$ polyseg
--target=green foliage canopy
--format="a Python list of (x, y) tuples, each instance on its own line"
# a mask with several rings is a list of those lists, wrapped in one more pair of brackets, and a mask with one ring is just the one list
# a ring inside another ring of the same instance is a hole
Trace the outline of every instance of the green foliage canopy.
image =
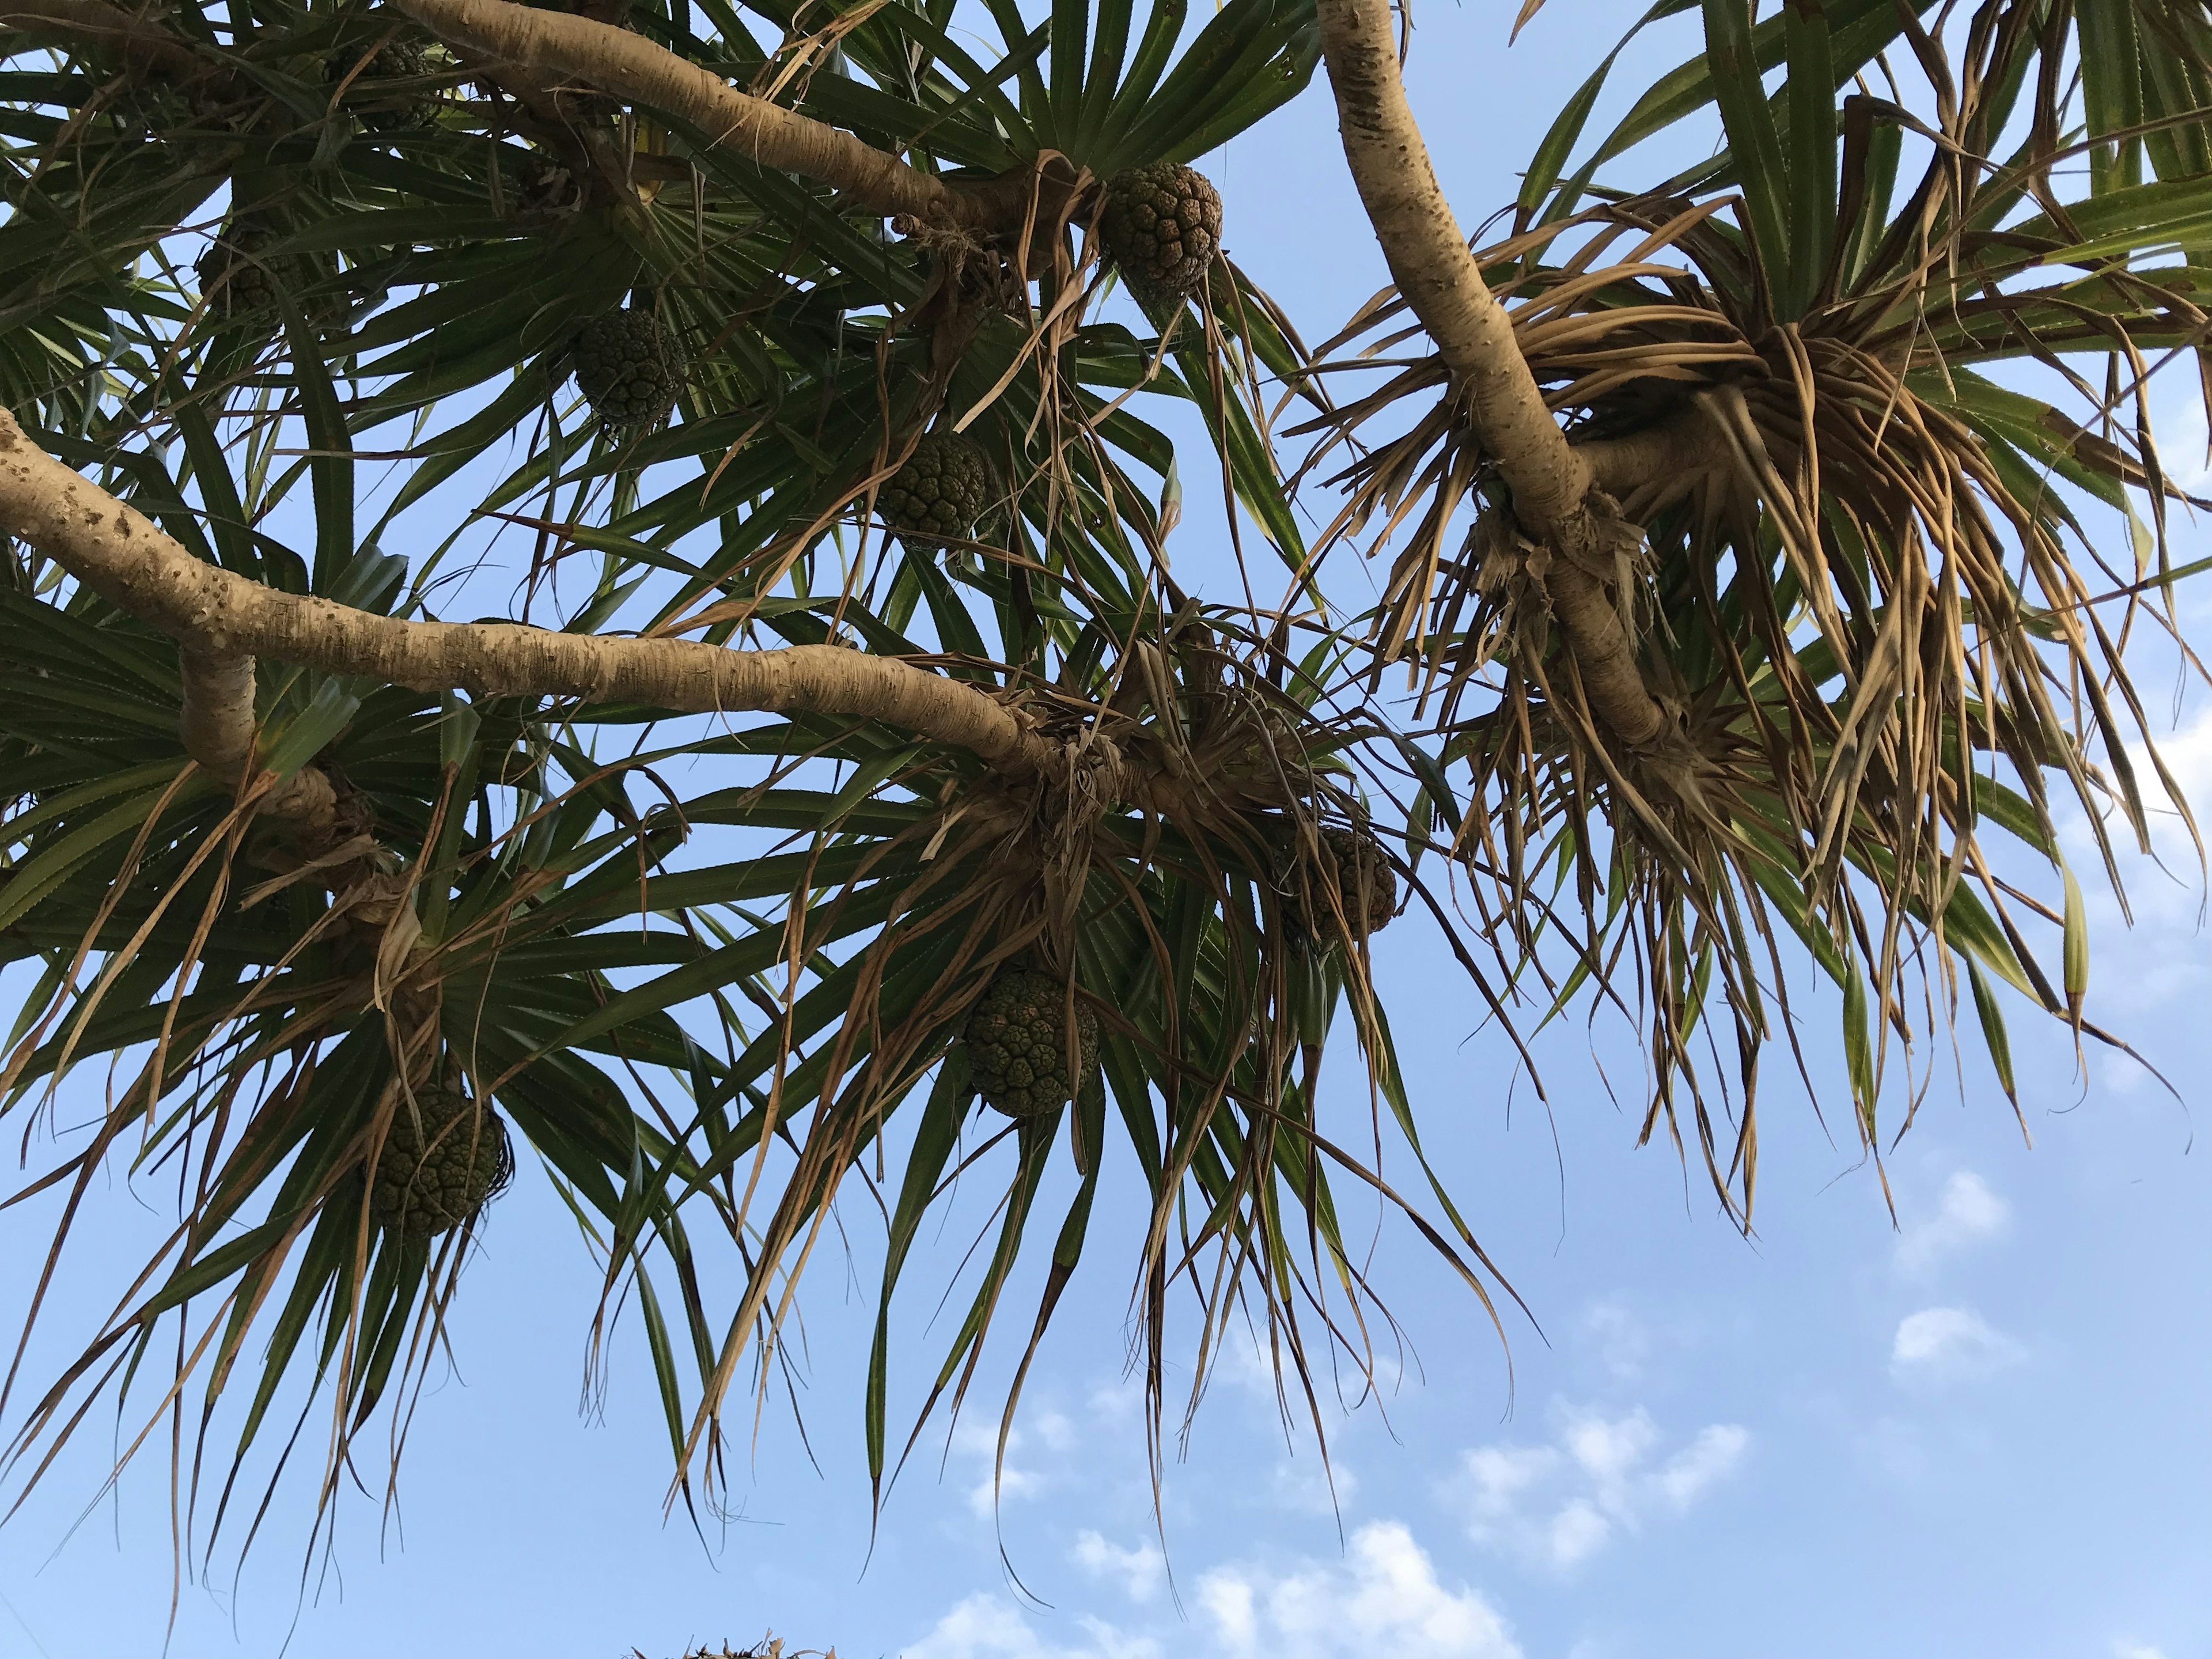
[[(1194, 1406), (1224, 1321), (1256, 1305), (1310, 1402), (1310, 1332), (1366, 1364), (1373, 1291), (1341, 1231), (1342, 1189), (1398, 1207), (1488, 1307), (1500, 1283), (1420, 1147), (1369, 967), (1397, 896), (1443, 929), (1480, 1007), (1543, 1023), (1589, 995), (1628, 1009), (1650, 1045), (1651, 1109), (1751, 1224), (1759, 1062), (1808, 976), (1838, 988), (1858, 1133), (1880, 1157), (1888, 1048), (1951, 1024), (1963, 1000), (2008, 1091), (2007, 997), (2090, 1025), (2081, 900), (2051, 825), (2054, 785), (2142, 839), (2159, 793), (2183, 810), (2124, 666), (2135, 629), (2171, 629), (2170, 484), (2148, 420), (2150, 373), (2204, 349), (2212, 219), (2212, 26), (2194, 0), (1984, 0), (1976, 8), (1660, 2), (1637, 28), (1695, 13), (1704, 47), (1587, 143), (1616, 49), (1540, 143), (1504, 235), (1472, 260), (1511, 318), (1510, 346), (1625, 533), (1599, 583), (1662, 735), (1625, 742), (1587, 689), (1556, 550), (1516, 518), (1514, 467), (1425, 329), (1429, 296), (1387, 291), (1319, 349), (1225, 256), (1188, 297), (1117, 279), (1098, 231), (1116, 179), (1143, 167), (1151, 189), (1304, 91), (1333, 1), (1238, 0), (1196, 21), (1180, 3), (901, 0), (800, 9), (714, 0), (350, 3), (15, 0), (1, 86), (10, 212), (0, 232), (0, 395), (34, 442), (248, 597), (324, 642), (259, 661), (125, 602), (74, 532), (19, 514), (0, 574), (0, 955), (21, 988), (0, 1089), (33, 1121), (74, 1067), (112, 1068), (103, 1116), (25, 1188), (67, 1193), (57, 1253), (112, 1164), (179, 1182), (177, 1228), (64, 1376), (9, 1407), (18, 1475), (33, 1480), (94, 1397), (137, 1387), (162, 1331), (184, 1334), (161, 1405), (235, 1399), (214, 1467), (245, 1464), (288, 1378), (309, 1379), (333, 1413), (326, 1503), (353, 1436), (422, 1380), (474, 1229), (383, 1229), (369, 1200), (380, 1165), (489, 1101), (565, 1199), (648, 1346), (679, 1481), (713, 1480), (728, 1395), (769, 1386), (799, 1279), (854, 1176), (876, 1188), (889, 1235), (864, 1423), (878, 1485), (896, 1465), (890, 1321), (911, 1245), (959, 1170), (987, 1169), (1004, 1194), (921, 1415), (965, 1393), (1018, 1261), (1046, 1257), (1032, 1355), (1091, 1236), (1102, 1161), (1133, 1157), (1149, 1199), (1127, 1231), (1156, 1434), (1175, 1287), (1199, 1310)], [(745, 709), (410, 669), (340, 648), (338, 626), (475, 650), (491, 530), (529, 539), (511, 611), (624, 663), (682, 639), (732, 653), (835, 647), (854, 677), (922, 670), (939, 700), (1018, 733), (1001, 752), (799, 692)], [(978, 1105), (961, 1036), (978, 997), (1009, 971), (1060, 986), (1097, 1058), (1065, 1105), (1006, 1122)], [(1326, 1132), (1316, 1092), (1324, 1040), (1342, 1024), (1424, 1182), (1419, 1201)], [(1243, 590), (1232, 603), (1185, 591), (1166, 555), (1184, 486), (1174, 427), (1209, 439)], [(1687, 173), (1630, 189), (1606, 182), (1653, 133), (1702, 115), (1727, 142)], [(880, 523), (878, 493), (957, 452), (963, 504), (924, 536)], [(1364, 542), (1390, 560), (1370, 615), (1331, 606), (1326, 562)], [(637, 354), (638, 400), (569, 394), (580, 343)], [(1711, 1022), (1735, 1038), (1733, 1078), (1692, 1057)], [(1061, 1158), (1074, 1196), (1056, 1218), (1037, 1205)]]

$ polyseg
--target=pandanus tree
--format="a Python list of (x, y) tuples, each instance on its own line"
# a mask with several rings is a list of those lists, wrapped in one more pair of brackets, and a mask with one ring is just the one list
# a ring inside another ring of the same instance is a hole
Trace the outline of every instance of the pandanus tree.
[[(1600, 140), (1584, 131), (1618, 48), (1534, 149), (1519, 196), (1472, 242), (1438, 188), (1400, 77), (1401, 31), (1385, 0), (1234, 0), (1200, 20), (1178, 3), (756, 3), (5, 0), (9, 219), (0, 232), (1, 940), (13, 1015), (0, 1091), (45, 1158), (23, 1185), (61, 1215), (33, 1306), (116, 1168), (176, 1184), (174, 1230), (59, 1377), (9, 1379), (12, 1468), (32, 1480), (104, 1395), (195, 1417), (174, 1443), (191, 1475), (246, 1464), (289, 1377), (331, 1411), (325, 1502), (356, 1432), (409, 1404), (460, 1294), (470, 1239), (517, 1163), (543, 1169), (645, 1335), (682, 1489), (717, 1480), (723, 1413), (771, 1383), (800, 1279), (854, 1179), (878, 1188), (888, 1237), (864, 1421), (878, 1482), (896, 1464), (889, 1321), (913, 1243), (959, 1176), (1003, 1194), (921, 1417), (964, 1395), (1018, 1266), (1043, 1255), (1033, 1355), (1095, 1231), (1123, 1252), (1158, 1443), (1176, 1298), (1191, 1297), (1199, 1382), (1233, 1310), (1256, 1309), (1295, 1379), (1324, 1343), (1364, 1364), (1370, 1283), (1340, 1228), (1350, 1193), (1400, 1211), (1488, 1307), (1502, 1285), (1421, 1143), (1370, 969), (1401, 908), (1428, 917), (1465, 968), (1465, 1006), (1516, 1031), (1593, 1002), (1619, 1008), (1649, 1044), (1650, 1111), (1752, 1225), (1761, 1060), (1815, 991), (1838, 1002), (1857, 1133), (1877, 1163), (1924, 1085), (1897, 1052), (1969, 1031), (2009, 1092), (2008, 1005), (2092, 1034), (2081, 894), (2053, 828), (2062, 796), (2080, 802), (2106, 866), (2163, 799), (2187, 819), (2124, 661), (2135, 635), (2175, 629), (2168, 520), (2187, 506), (2152, 440), (2149, 376), (2205, 352), (2212, 225), (2212, 23), (2198, 0), (1660, 2), (1641, 24), (1701, 21), (1704, 44)], [(1316, 349), (1224, 247), (1235, 211), (1188, 164), (1299, 94), (1323, 64), (1351, 171), (1395, 283)], [(1168, 546), (1188, 477), (1219, 478), (1233, 592), (1185, 586)], [(1643, 139), (1687, 119), (1721, 138), (1688, 172), (1622, 188)], [(40, 1136), (65, 1077), (107, 1070), (88, 1134)], [(1391, 1118), (1419, 1191), (1358, 1148), (1335, 1113)], [(1336, 1106), (1320, 1097), (1329, 1037), (1356, 1047), (1372, 1087)], [(1133, 1160), (1149, 1203), (1093, 1208), (1105, 1161)], [(1347, 611), (1332, 568), (1379, 558), (1381, 603)], [(253, 1506), (230, 1481), (195, 1514), (209, 1544)]]

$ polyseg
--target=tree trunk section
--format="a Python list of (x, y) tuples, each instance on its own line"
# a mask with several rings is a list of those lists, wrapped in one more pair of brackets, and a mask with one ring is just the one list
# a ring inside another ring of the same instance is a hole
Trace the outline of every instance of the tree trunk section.
[(1451, 374), (1453, 394), (1512, 490), (1514, 514), (1526, 533), (1556, 551), (1546, 585), (1594, 713), (1620, 739), (1636, 745), (1656, 738), (1666, 722), (1637, 670), (1635, 646), (1602, 584), (1612, 568), (1608, 538), (1592, 518), (1590, 471), (1554, 420), (1516, 341), (1510, 319), (1486, 285), (1443, 192), (1403, 89), (1389, 0), (1317, 0), (1319, 26), (1347, 162), (1399, 291), (1434, 340)]

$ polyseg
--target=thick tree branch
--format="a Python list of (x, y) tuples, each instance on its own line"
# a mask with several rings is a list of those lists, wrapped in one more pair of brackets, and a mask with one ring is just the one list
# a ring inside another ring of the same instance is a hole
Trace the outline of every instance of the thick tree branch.
[(1577, 453), (1589, 468), (1594, 487), (1621, 502), (1626, 512), (1636, 516), (1646, 510), (1643, 503), (1675, 500), (1701, 477), (1721, 469), (1725, 451), (1702, 408), (1694, 402), (1656, 425), (1623, 436), (1593, 440), (1575, 445)]
[[(236, 788), (248, 781), (252, 773), (257, 731), (255, 660), (250, 656), (209, 657), (187, 644), (179, 652), (181, 692), (179, 734), (186, 754), (206, 772)], [(335, 793), (329, 778), (315, 767), (307, 767), (280, 783), (259, 799), (258, 811), (289, 823), (303, 841), (320, 851), (326, 848), (332, 823)]]
[(253, 757), (256, 723), (254, 660), (249, 656), (213, 657), (186, 643), (179, 653), (183, 696), (179, 732), (185, 752), (206, 771), (234, 786), (247, 775)]
[[(220, 774), (246, 751), (237, 732), (238, 710), (251, 717), (250, 682), (240, 682), (240, 661), (257, 655), (423, 690), (465, 690), (476, 696), (546, 696), (637, 702), (677, 712), (798, 711), (879, 720), (936, 742), (969, 751), (1000, 772), (1027, 775), (1051, 766), (1057, 750), (983, 690), (895, 659), (826, 645), (747, 651), (681, 640), (595, 637), (505, 623), (459, 624), (404, 621), (264, 586), (198, 559), (143, 515), (45, 453), (0, 410), (0, 531), (28, 542), (111, 602), (179, 641), (185, 653), (187, 688), (199, 697), (181, 722), (191, 753)], [(230, 710), (222, 731), (210, 725), (221, 708)]]
[(963, 190), (834, 127), (729, 86), (716, 76), (633, 32), (561, 12), (499, 0), (398, 0), (398, 7), (452, 45), (539, 72), (570, 77), (672, 115), (768, 168), (799, 173), (832, 185), (854, 203), (885, 216), (907, 216), (940, 227), (981, 232), (1004, 228), (1009, 211), (1004, 191)]
[(636, 198), (631, 181), (643, 156), (619, 155), (610, 136), (592, 124), (574, 122), (562, 112), (561, 97), (547, 78), (518, 64), (490, 63), (484, 54), (458, 48), (454, 56), (492, 94), (512, 100), (514, 109), (510, 119), (515, 131), (560, 156), (585, 188), (595, 180), (603, 202), (635, 204)]
[(133, 71), (155, 73), (173, 80), (191, 79), (215, 72), (195, 52), (156, 21), (135, 15), (104, 0), (0, 0), (0, 27), (71, 46), (96, 46), (118, 52)]
[(1545, 583), (1594, 713), (1617, 737), (1632, 744), (1654, 740), (1666, 723), (1637, 669), (1635, 646), (1602, 582), (1612, 569), (1616, 532), (1598, 522), (1592, 513), (1590, 471), (1554, 420), (1514, 338), (1510, 319), (1487, 287), (1443, 192), (1403, 91), (1389, 0), (1317, 0), (1318, 22), (1348, 164), (1399, 290), (1434, 340), (1451, 374), (1454, 394), (1512, 490), (1515, 515), (1529, 535), (1558, 551)]

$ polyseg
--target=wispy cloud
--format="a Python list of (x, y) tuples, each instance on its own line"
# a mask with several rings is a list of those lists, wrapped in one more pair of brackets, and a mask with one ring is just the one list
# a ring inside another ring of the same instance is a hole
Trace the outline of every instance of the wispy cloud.
[(1128, 1547), (1114, 1544), (1096, 1530), (1085, 1529), (1079, 1534), (1072, 1553), (1077, 1563), (1095, 1577), (1118, 1581), (1124, 1593), (1133, 1601), (1141, 1603), (1150, 1601), (1164, 1583), (1165, 1563), (1158, 1545), (1146, 1540)]
[(1600, 1360), (1616, 1379), (1632, 1382), (1639, 1377), (1651, 1346), (1650, 1333), (1638, 1316), (1620, 1300), (1608, 1297), (1592, 1305), (1583, 1318), (1583, 1331)]
[(1749, 1444), (1748, 1431), (1736, 1425), (1713, 1425), (1702, 1429), (1691, 1444), (1671, 1457), (1657, 1474), (1657, 1489), (1666, 1501), (1677, 1513), (1686, 1513), (1711, 1486), (1733, 1472), (1740, 1463)]
[(1594, 1555), (1621, 1531), (1633, 1532), (1653, 1516), (1685, 1514), (1741, 1465), (1751, 1444), (1749, 1430), (1734, 1423), (1709, 1425), (1663, 1460), (1656, 1457), (1662, 1436), (1648, 1413), (1641, 1408), (1620, 1417), (1570, 1412), (1553, 1444), (1498, 1444), (1465, 1452), (1453, 1493), (1465, 1507), (1468, 1532), (1476, 1541), (1516, 1551), (1557, 1571), (1569, 1571)]
[(1986, 1376), (2021, 1362), (2027, 1357), (2023, 1346), (1991, 1327), (1976, 1311), (1960, 1307), (1930, 1307), (1906, 1316), (1899, 1325), (1893, 1342), (1892, 1370), (1901, 1380), (1960, 1381)]
[(1364, 1524), (1354, 1534), (1341, 1563), (1313, 1563), (1285, 1574), (1243, 1566), (1207, 1571), (1197, 1583), (1197, 1601), (1220, 1651), (1238, 1659), (1265, 1653), (1268, 1659), (1336, 1659), (1345, 1652), (1389, 1652), (1395, 1659), (1521, 1659), (1521, 1650), (1502, 1616), (1477, 1589), (1448, 1588), (1439, 1580), (1431, 1558), (1402, 1523), (1389, 1521)]
[[(999, 1464), (999, 1429), (996, 1421), (964, 1420), (953, 1431), (952, 1451), (981, 1468), (967, 1495), (969, 1510), (980, 1518), (988, 1519), (1000, 1507), (1016, 1499), (1036, 1495), (1049, 1483), (1043, 1473), (1017, 1460), (1028, 1441), (1025, 1430), (1018, 1426), (1008, 1434), (1003, 1466)], [(1051, 1451), (1064, 1451), (1073, 1437), (1065, 1417), (1044, 1413), (1036, 1425), (1039, 1437)]]
[(1322, 1516), (1340, 1515), (1346, 1505), (1352, 1502), (1360, 1486), (1357, 1472), (1341, 1455), (1333, 1453), (1326, 1465), (1308, 1443), (1303, 1455), (1278, 1458), (1269, 1480), (1269, 1492), (1273, 1506), (1284, 1511)]
[[(2170, 803), (2145, 744), (2137, 740), (2128, 744), (2130, 757), (2144, 795), (2156, 860), (2136, 853), (2128, 835), (2115, 834), (2115, 854), (2126, 885), (2126, 913), (2106, 885), (2082, 875), (2093, 963), (2092, 999), (2123, 987), (2127, 1004), (2139, 1017), (2151, 1007), (2201, 996), (2212, 973), (2204, 964), (2203, 945), (2208, 915), (2205, 884), (2197, 873), (2196, 848), (2185, 823)], [(2170, 731), (2154, 732), (2158, 756), (2200, 823), (2212, 805), (2212, 709), (2204, 709)], [(2076, 805), (2069, 805), (2060, 816), (2061, 840), (2079, 871), (2094, 870), (2098, 857), (2088, 821)], [(2115, 1053), (2107, 1056), (2109, 1081), (2139, 1084), (2146, 1075), (2133, 1060)]]
[(2142, 1644), (2124, 1641), (2117, 1641), (2112, 1647), (2112, 1659), (2167, 1659), (2163, 1651), (2154, 1645)]
[(1897, 1243), (1895, 1256), (1899, 1267), (1910, 1273), (1923, 1273), (1959, 1251), (2001, 1235), (2010, 1223), (2010, 1206), (1975, 1172), (1961, 1170), (1950, 1176), (1933, 1212), (1908, 1221)]
[(2175, 394), (2159, 416), (2158, 442), (2161, 462), (2173, 483), (2184, 490), (2198, 491), (2212, 482), (2212, 455), (2208, 455), (2206, 416), (2202, 398), (2188, 382), (2194, 377), (2173, 374), (2161, 384)]

